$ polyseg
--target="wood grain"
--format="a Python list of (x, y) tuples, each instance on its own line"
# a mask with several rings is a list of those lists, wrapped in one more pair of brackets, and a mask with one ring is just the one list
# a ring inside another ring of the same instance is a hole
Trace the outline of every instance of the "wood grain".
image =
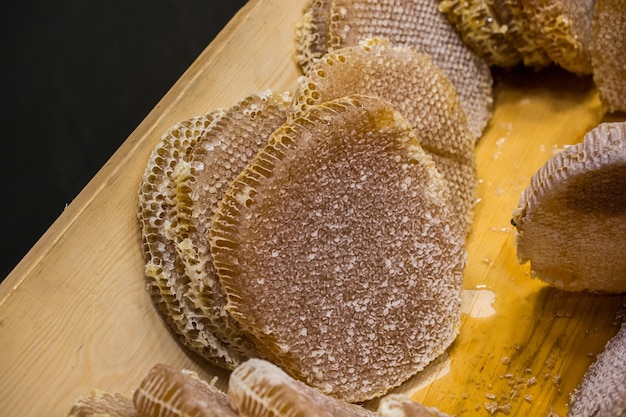
[[(153, 364), (160, 362), (196, 370), (207, 379), (217, 376), (222, 388), (228, 376), (186, 353), (172, 337), (153, 307), (145, 288), (139, 231), (136, 218), (137, 191), (149, 153), (165, 131), (178, 121), (231, 105), (247, 93), (269, 89), (281, 91), (294, 89), (299, 73), (294, 60), (293, 30), (306, 1), (258, 0), (249, 2), (199, 57), (0, 286), (0, 414), (10, 416), (65, 415), (71, 402), (95, 388), (130, 395)], [(528, 269), (516, 262), (510, 214), (533, 172), (561, 147), (580, 141), (586, 132), (604, 118), (592, 81), (556, 70), (536, 72), (518, 70), (498, 76), (494, 118), (477, 147), (480, 186), (474, 228), (468, 245), (469, 259), (465, 282), (463, 327), (454, 346), (428, 369), (401, 388), (415, 399), (459, 416), (490, 415), (495, 406), (512, 416), (547, 415), (551, 410), (564, 417), (568, 393), (575, 387), (593, 358), (616, 331), (626, 296), (564, 293), (529, 278)]]

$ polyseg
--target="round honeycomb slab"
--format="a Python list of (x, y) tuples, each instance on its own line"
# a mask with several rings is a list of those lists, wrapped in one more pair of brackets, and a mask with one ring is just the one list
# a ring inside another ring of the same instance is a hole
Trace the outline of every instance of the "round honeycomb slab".
[(411, 123), (417, 134), (422, 148), (433, 158), (438, 169), (448, 184), (450, 191), (450, 205), (465, 233), (469, 231), (472, 219), (477, 180), (474, 147), (474, 139), (470, 133), (467, 121), (454, 87), (439, 67), (434, 64), (429, 56), (405, 47), (392, 47), (386, 39), (372, 39), (364, 41), (358, 46), (342, 48), (327, 54), (313, 65), (311, 70), (298, 82), (290, 112), (290, 118), (299, 117), (314, 105), (352, 94), (376, 96), (391, 103)]
[(373, 97), (353, 96), (324, 103), (282, 126), (271, 136), (267, 145), (229, 187), (214, 217), (209, 235), (214, 263), (228, 300), (227, 309), (254, 338), (261, 352), (296, 378), (351, 403), (378, 396), (415, 374), (447, 348), (457, 335), (460, 317), (460, 288), (466, 255), (464, 245), (448, 209), (446, 184), (429, 156), (423, 152), (410, 124), (389, 104)]
[(584, 290), (618, 292), (626, 291), (626, 224), (626, 122), (601, 124), (586, 135), (583, 142), (567, 148), (554, 156), (532, 176), (530, 185), (522, 194), (512, 221), (517, 229), (516, 241), (517, 253), (520, 263), (530, 262), (531, 273), (554, 286), (567, 290)]

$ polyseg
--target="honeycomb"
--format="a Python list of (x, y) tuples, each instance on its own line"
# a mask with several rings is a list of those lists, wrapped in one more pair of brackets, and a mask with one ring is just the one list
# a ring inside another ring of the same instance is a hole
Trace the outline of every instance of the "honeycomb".
[(268, 135), (285, 120), (289, 98), (268, 92), (247, 97), (229, 109), (215, 111), (208, 115), (181, 122), (168, 131), (154, 149), (149, 159), (140, 189), (138, 213), (146, 262), (146, 275), (149, 289), (155, 304), (170, 327), (179, 337), (182, 343), (200, 356), (221, 367), (231, 369), (249, 356), (258, 354), (255, 347), (239, 330), (237, 324), (225, 313), (224, 306), (226, 302), (214, 272), (205, 236), (213, 210), (226, 186), (264, 144)]
[(463, 109), (467, 116), (470, 129), (475, 138), (479, 138), (491, 117), (493, 101), (491, 72), (487, 63), (472, 52), (439, 9), (436, 1), (380, 0), (336, 0), (332, 2), (329, 28), (329, 51), (348, 46), (358, 45), (361, 40), (369, 38), (387, 38), (392, 45), (410, 47), (431, 57), (434, 63), (440, 67), (455, 87)]
[(308, 5), (302, 17), (301, 21), (297, 23), (295, 40), (296, 42), (296, 59), (303, 73), (307, 73), (313, 63), (327, 52), (328, 33), (328, 24), (330, 16), (330, 12), (331, 0), (312, 0)]
[(537, 32), (536, 39), (554, 62), (566, 70), (578, 74), (592, 74), (590, 49), (592, 34), (592, 23), (595, 0), (522, 0), (526, 17)]
[(214, 269), (207, 237), (212, 218), (219, 202), (230, 183), (265, 144), (270, 134), (285, 122), (291, 98), (290, 94), (277, 94), (269, 91), (261, 94), (253, 94), (245, 97), (229, 109), (224, 110), (222, 117), (207, 130), (191, 151), (188, 162), (182, 161), (178, 170), (177, 185), (178, 208), (176, 220), (177, 226), (172, 231), (176, 246), (187, 275), (191, 278), (189, 295), (212, 323), (231, 351), (236, 351), (241, 358), (260, 355), (253, 343), (241, 331), (238, 325), (224, 309), (227, 301)]
[(139, 417), (133, 405), (132, 400), (118, 393), (111, 393), (95, 390), (90, 395), (80, 398), (73, 404), (67, 417)]
[(447, 414), (442, 412), (435, 408), (426, 406), (412, 400), (408, 396), (397, 394), (391, 394), (381, 399), (377, 412), (378, 417), (451, 417)]
[(491, 8), (503, 27), (506, 27), (507, 36), (510, 42), (520, 54), (524, 65), (530, 67), (537, 69), (541, 69), (550, 65), (552, 61), (541, 45), (537, 38), (538, 29), (533, 27), (533, 22), (526, 17), (526, 13), (522, 0), (488, 0), (488, 6)]
[(299, 381), (292, 378), (276, 366), (266, 361), (257, 359), (250, 359), (234, 370), (229, 380), (228, 396), (233, 407), (241, 417), (331, 417), (375, 417), (377, 414), (362, 407), (327, 396)]
[(554, 156), (534, 174), (528, 187), (522, 194), (513, 221), (517, 229), (516, 241), (518, 258), (521, 264), (530, 261), (531, 274), (559, 288), (572, 291), (586, 290), (612, 292), (626, 292), (626, 260), (623, 255), (626, 245), (623, 238), (626, 234), (626, 187), (623, 180), (626, 176), (626, 122), (602, 123), (586, 134), (583, 142), (569, 147)]
[(463, 39), (464, 43), (470, 47), (475, 54), (485, 60), (488, 64), (508, 68), (514, 66), (520, 62), (521, 58), (520, 54), (509, 40), (508, 27), (500, 23), (498, 17), (489, 6), (486, 0), (439, 0), (439, 8)]
[(201, 379), (196, 373), (188, 370), (180, 370), (164, 364), (157, 364), (151, 369), (133, 395), (133, 405), (140, 417), (238, 417), (238, 415), (230, 406), (227, 395), (214, 386)]
[(626, 322), (624, 322), (618, 332), (608, 343), (585, 374), (582, 381), (570, 397), (571, 403), (569, 413), (573, 416), (598, 416), (617, 417), (626, 415), (626, 377)]
[(151, 154), (140, 186), (138, 215), (144, 251), (147, 286), (155, 305), (165, 320), (184, 345), (201, 356), (210, 358), (220, 366), (232, 368), (237, 359), (231, 357), (227, 347), (215, 335), (216, 329), (189, 296), (190, 282), (175, 246), (173, 232), (176, 227), (175, 222), (177, 210), (176, 182), (177, 168), (180, 162), (188, 158), (191, 149), (211, 125), (219, 120), (223, 114), (219, 111), (204, 116), (193, 118), (181, 122), (166, 132)]
[(457, 334), (460, 317), (460, 290), (465, 257), (464, 239), (453, 226), (455, 220), (448, 209), (446, 184), (430, 156), (423, 151), (409, 122), (387, 102), (366, 96), (349, 96), (324, 103), (283, 125), (270, 136), (268, 143), (233, 182), (219, 204), (209, 234), (214, 263), (228, 300), (227, 309), (258, 342), (258, 348), (264, 355), (294, 377), (329, 394), (352, 403), (379, 396), (416, 373), (446, 349)]

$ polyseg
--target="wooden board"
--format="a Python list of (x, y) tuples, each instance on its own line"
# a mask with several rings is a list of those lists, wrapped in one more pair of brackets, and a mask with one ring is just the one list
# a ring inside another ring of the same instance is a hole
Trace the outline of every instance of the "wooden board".
[[(131, 395), (150, 367), (159, 362), (193, 369), (209, 380), (215, 375), (223, 388), (228, 375), (193, 359), (175, 342), (153, 307), (145, 289), (139, 231), (135, 215), (139, 183), (150, 151), (166, 130), (180, 120), (234, 104), (243, 94), (270, 89), (278, 91), (293, 90), (299, 73), (294, 60), (293, 33), (305, 1), (261, 0), (249, 2), (187, 71), (0, 286), (0, 416), (63, 416), (73, 400), (95, 388)], [(447, 354), (401, 388), (413, 398), (458, 416), (491, 415), (494, 410), (513, 416), (565, 414), (569, 394), (609, 338), (617, 332), (626, 295), (571, 294), (552, 289), (529, 277), (528, 268), (517, 264), (510, 215), (533, 172), (559, 148), (580, 141), (585, 133), (604, 119), (592, 81), (552, 69), (539, 73), (517, 70), (497, 77), (494, 118), (477, 147), (480, 182), (475, 224), (468, 245), (469, 258), (465, 280), (463, 324), (460, 335)]]

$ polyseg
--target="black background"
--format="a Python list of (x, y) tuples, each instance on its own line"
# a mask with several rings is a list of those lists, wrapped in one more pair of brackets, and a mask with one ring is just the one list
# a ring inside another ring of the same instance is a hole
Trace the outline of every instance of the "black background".
[(2, 239), (0, 281), (6, 276), (103, 165), (222, 28), (246, 2), (242, 0), (169, 0), (45, 1), (2, 2), (0, 14), (2, 37), (1, 79), (2, 103), (0, 128), (2, 138)]

